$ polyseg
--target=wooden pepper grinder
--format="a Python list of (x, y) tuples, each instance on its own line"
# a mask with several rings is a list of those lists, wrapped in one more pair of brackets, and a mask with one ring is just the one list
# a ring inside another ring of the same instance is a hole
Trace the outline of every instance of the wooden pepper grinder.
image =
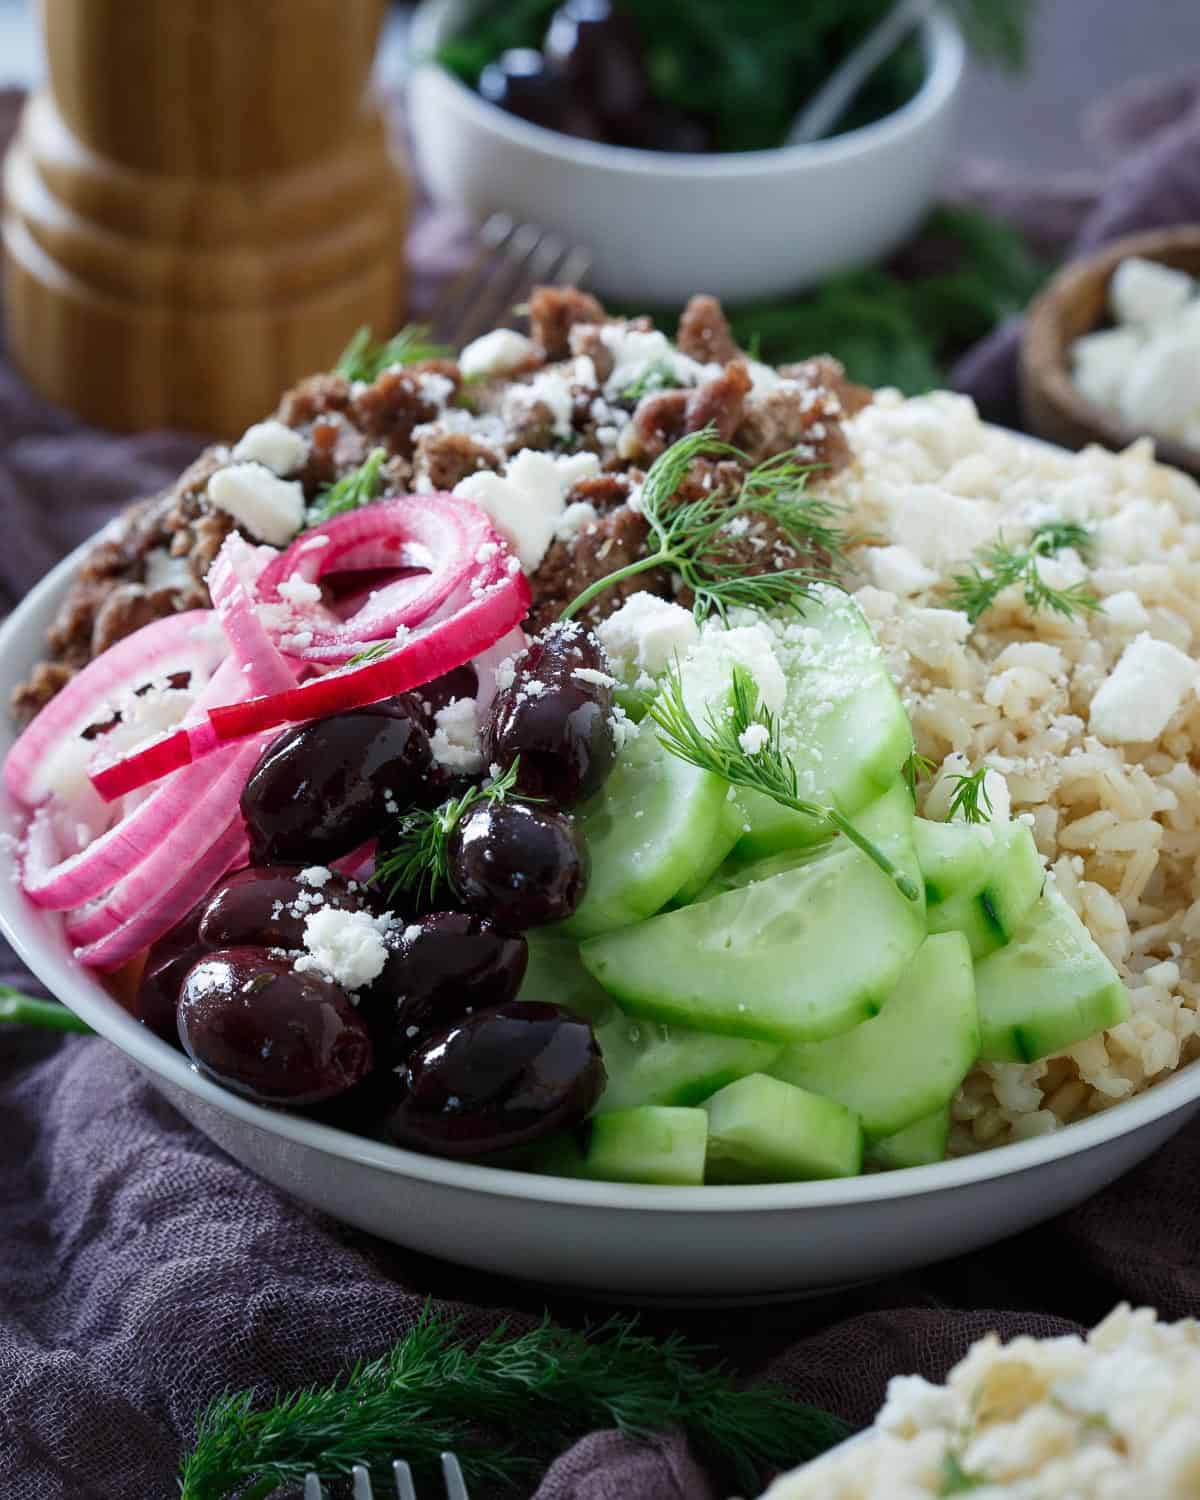
[(386, 0), (41, 0), (51, 84), (30, 98), (4, 168), (4, 292), (9, 354), (37, 390), (92, 422), (125, 431), (175, 425), (231, 438), (273, 409), (282, 391), (305, 374), (327, 368), (359, 325), (390, 333), (402, 316), (404, 239), (409, 207), (408, 180), (369, 79)]

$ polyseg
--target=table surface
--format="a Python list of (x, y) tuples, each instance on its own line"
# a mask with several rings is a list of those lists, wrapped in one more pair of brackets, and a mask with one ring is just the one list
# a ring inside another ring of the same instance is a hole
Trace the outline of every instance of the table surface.
[[(1098, 164), (1081, 128), (1081, 118), (1088, 104), (1133, 77), (1168, 72), (1200, 57), (1200, 5), (1191, 0), (1141, 0), (1134, 6), (1114, 0), (1041, 0), (1032, 65), (1022, 77), (1015, 79), (972, 65), (964, 97), (959, 138), (963, 151), (1050, 172), (1084, 169)], [(35, 18), (35, 0), (0, 0), (0, 84), (30, 84), (42, 77), (43, 65)], [(397, 80), (403, 71), (407, 26), (404, 12), (393, 11), (379, 65), (386, 81)]]

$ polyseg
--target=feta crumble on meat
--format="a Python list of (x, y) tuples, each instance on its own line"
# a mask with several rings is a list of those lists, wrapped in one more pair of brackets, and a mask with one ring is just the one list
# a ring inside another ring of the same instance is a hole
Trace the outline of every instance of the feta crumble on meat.
[(1189, 692), (1195, 689), (1198, 664), (1174, 646), (1143, 633), (1127, 646), (1113, 671), (1101, 685), (1090, 704), (1089, 728), (1103, 740), (1115, 744), (1153, 741), (1159, 737)]
[(524, 448), (508, 461), (503, 475), (486, 470), (467, 476), (454, 488), (453, 495), (473, 501), (486, 511), (511, 543), (526, 574), (535, 572), (548, 550), (564, 512), (566, 494), (579, 480), (599, 475), (599, 460), (590, 452), (560, 457)]
[(211, 503), (228, 514), (251, 535), (273, 546), (284, 547), (302, 526), (305, 512), (304, 492), (299, 482), (283, 480), (258, 462), (246, 462), (219, 469), (209, 479), (207, 493)]
[(304, 926), (305, 952), (294, 961), (296, 972), (319, 972), (349, 990), (360, 989), (378, 977), (385, 967), (387, 956), (385, 934), (393, 920), (390, 913), (378, 918), (365, 911), (349, 911), (325, 906), (306, 915)]
[(556, 527), (555, 535), (557, 540), (571, 540), (598, 520), (598, 513), (594, 505), (586, 501), (578, 501), (570, 504), (564, 509)]
[(473, 774), (481, 770), (483, 765), (477, 706), (474, 699), (465, 697), (453, 700), (435, 713), (435, 729), (430, 742), (434, 759), (448, 769)]
[(658, 676), (677, 658), (685, 657), (699, 639), (699, 631), (692, 612), (649, 593), (636, 593), (597, 627), (597, 634), (609, 657), (624, 676), (641, 675)]
[(537, 347), (531, 339), (513, 330), (501, 328), (488, 333), (474, 340), (463, 349), (459, 358), (459, 368), (464, 378), (470, 380), (504, 376), (518, 369), (529, 361), (537, 352)]
[(231, 457), (237, 462), (254, 462), (260, 464), (279, 477), (286, 477), (303, 467), (309, 455), (309, 442), (303, 435), (275, 419), (252, 425), (233, 448)]

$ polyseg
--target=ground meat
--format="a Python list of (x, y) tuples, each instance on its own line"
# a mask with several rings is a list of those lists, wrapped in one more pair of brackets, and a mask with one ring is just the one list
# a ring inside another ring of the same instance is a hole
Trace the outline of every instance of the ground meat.
[(838, 398), (843, 418), (855, 415), (874, 400), (871, 388), (849, 381), (842, 364), (831, 356), (824, 355), (814, 357), (800, 363), (781, 366), (779, 372), (783, 378), (797, 381), (808, 386), (821, 387)]
[(690, 432), (698, 431), (711, 423), (715, 427), (718, 440), (729, 443), (741, 423), (746, 398), (752, 384), (748, 368), (744, 360), (736, 360), (729, 363), (721, 375), (699, 386), (689, 394), (686, 410), (686, 430)]
[(739, 492), (745, 473), (745, 466), (735, 459), (698, 458), (692, 462), (674, 497), (675, 503), (682, 504), (715, 495), (724, 495), (732, 498)]
[(569, 354), (569, 332), (577, 323), (600, 324), (606, 320), (605, 310), (595, 297), (574, 287), (538, 286), (529, 297), (529, 315), (532, 337), (543, 349), (547, 358), (553, 360), (562, 359)]
[(842, 469), (849, 460), (849, 448), (841, 424), (841, 402), (836, 394), (823, 385), (804, 385), (794, 381), (759, 396), (748, 406), (743, 420), (733, 437), (734, 444), (744, 450), (753, 464), (787, 452), (794, 452), (801, 461), (812, 464), (828, 473)]
[(36, 666), (28, 682), (17, 687), (12, 694), (11, 704), (12, 712), (19, 723), (31, 718), (65, 686), (75, 674), (76, 668), (62, 661), (43, 661)]
[(449, 361), (438, 361), (404, 368), (385, 370), (378, 378), (354, 397), (351, 406), (351, 418), (368, 438), (384, 444), (392, 454), (411, 459), (413, 450), (412, 434), (414, 427), (434, 421), (439, 414), (440, 408), (421, 394), (421, 376), (428, 373), (451, 379), (456, 394), (460, 384), (457, 365)]
[(676, 341), (680, 352), (702, 363), (717, 363), (726, 364), (741, 356), (719, 301), (711, 296), (698, 295), (691, 298), (680, 319)]
[(604, 341), (602, 335), (603, 324), (583, 323), (571, 326), (567, 343), (571, 357), (587, 357), (592, 360), (598, 383), (602, 386), (611, 376), (615, 362), (614, 353)]
[(357, 469), (366, 460), (370, 446), (365, 435), (339, 415), (331, 414), (315, 419), (309, 430), (309, 452), (304, 466), (297, 477), (310, 501), (314, 499), (319, 491), (347, 473)]
[(450, 491), (463, 479), (481, 469), (498, 469), (502, 457), (492, 448), (477, 441), (467, 433), (440, 431), (436, 426), (418, 435), (413, 460), (415, 474), (426, 477), (434, 491)]
[(151, 592), (139, 583), (124, 583), (110, 590), (96, 611), (91, 635), (91, 655), (98, 655), (120, 640), (153, 621), (178, 612), (179, 608), (175, 590), (161, 589)]
[[(589, 585), (644, 555), (648, 525), (642, 516), (623, 505), (600, 516), (595, 524), (570, 541), (555, 541), (531, 581), (534, 605), (526, 622), (526, 629), (534, 633), (552, 622), (570, 602)], [(592, 624), (607, 617), (634, 592), (647, 591), (670, 597), (670, 577), (664, 570), (652, 570), (616, 584), (601, 594), (579, 617)]]
[(275, 417), (284, 424), (299, 429), (325, 415), (332, 413), (347, 413), (351, 403), (351, 384), (343, 375), (324, 373), (306, 378), (282, 397)]
[(686, 390), (668, 390), (644, 396), (635, 410), (631, 424), (622, 435), (620, 451), (623, 457), (636, 459), (643, 463), (653, 460), (687, 432), (687, 413), (691, 393)]
[(604, 474), (577, 482), (568, 493), (567, 503), (586, 502), (591, 504), (599, 511), (610, 510), (627, 502), (634, 482), (630, 474)]

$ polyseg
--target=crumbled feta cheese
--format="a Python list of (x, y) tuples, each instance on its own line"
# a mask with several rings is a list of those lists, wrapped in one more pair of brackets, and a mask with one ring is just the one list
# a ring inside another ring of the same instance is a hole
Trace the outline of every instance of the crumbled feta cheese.
[(487, 470), (466, 477), (454, 488), (454, 496), (471, 500), (487, 512), (515, 549), (521, 567), (529, 574), (537, 570), (551, 542), (564, 511), (566, 492), (581, 480), (599, 474), (599, 462), (594, 454), (584, 453), (557, 458), (549, 454), (523, 449), (508, 461), (503, 476)]
[(504, 376), (526, 364), (536, 353), (537, 347), (531, 339), (514, 330), (498, 328), (474, 340), (463, 349), (459, 358), (459, 367), (463, 377), (469, 380)]
[(379, 919), (364, 911), (350, 911), (329, 907), (323, 907), (305, 916), (304, 941), (307, 952), (295, 960), (294, 967), (299, 972), (320, 972), (349, 990), (361, 988), (376, 979), (386, 966), (387, 952), (384, 935), (392, 921), (390, 913)]
[(1114, 320), (1121, 324), (1134, 324), (1146, 327), (1168, 320), (1181, 310), (1190, 299), (1195, 288), (1191, 276), (1157, 262), (1139, 257), (1127, 257), (1118, 264), (1109, 284), (1109, 304)]
[(1181, 435), (1200, 415), (1200, 341), (1193, 332), (1165, 328), (1151, 336), (1132, 361), (1120, 394), (1119, 409), (1126, 422), (1135, 428)]
[(743, 751), (749, 755), (755, 755), (762, 751), (770, 741), (770, 735), (765, 725), (756, 722), (749, 725), (739, 736), (739, 743)]
[(1131, 365), (1141, 346), (1140, 336), (1134, 330), (1126, 328), (1111, 328), (1086, 335), (1075, 341), (1071, 348), (1073, 380), (1077, 387), (1087, 399), (1103, 407), (1113, 407), (1117, 405), (1122, 387)]
[(481, 747), (477, 706), (474, 698), (459, 698), (451, 701), (435, 714), (435, 729), (430, 743), (435, 760), (446, 768), (471, 774), (481, 771), (484, 762)]
[(966, 498), (932, 483), (897, 483), (886, 481), (879, 486), (888, 510), (889, 529), (893, 535), (903, 536), (908, 550), (926, 567), (942, 573), (949, 570), (949, 566), (968, 557), (995, 537), (1000, 528), (1001, 516), (998, 507), (988, 500)]
[(775, 642), (768, 624), (754, 624), (727, 629), (716, 621), (708, 621), (700, 640), (687, 660), (683, 674), (684, 699), (689, 711), (702, 722), (710, 709), (724, 699), (729, 690), (735, 665), (743, 668), (757, 686), (761, 706), (774, 715), (782, 711), (787, 695), (787, 679), (774, 648)]
[(597, 521), (598, 513), (594, 505), (586, 501), (578, 501), (567, 505), (557, 523), (555, 533), (556, 539), (566, 541), (572, 539)]
[(1122, 629), (1133, 631), (1142, 631), (1150, 624), (1150, 616), (1138, 595), (1133, 590), (1123, 590), (1107, 597), (1103, 602), (1104, 615), (1112, 623)]
[(618, 609), (597, 627), (597, 633), (610, 659), (626, 677), (638, 671), (655, 677), (665, 671), (674, 659), (686, 656), (699, 640), (699, 631), (691, 611), (647, 593), (635, 593)]
[(890, 545), (871, 549), (866, 556), (873, 581), (879, 589), (901, 596), (910, 596), (928, 589), (938, 582), (939, 574), (927, 567), (906, 547), (899, 545)]
[(1114, 744), (1153, 741), (1162, 733), (1188, 693), (1195, 689), (1198, 664), (1174, 646), (1143, 633), (1126, 647), (1116, 666), (1092, 699), (1089, 716), (1089, 729), (1103, 740)]
[(145, 587), (151, 592), (167, 589), (180, 590), (191, 586), (195, 580), (186, 556), (173, 557), (166, 548), (158, 547), (146, 553), (144, 579)]
[(316, 889), (322, 889), (333, 877), (333, 873), (329, 868), (322, 866), (312, 866), (302, 870), (298, 877), (300, 882)]
[(723, 367), (718, 364), (703, 364), (679, 352), (662, 331), (637, 329), (617, 322), (600, 327), (600, 339), (613, 354), (614, 366), (604, 388), (604, 395), (610, 401), (618, 401), (629, 387), (636, 384), (654, 366), (664, 366), (671, 371), (674, 380), (678, 385), (689, 386), (721, 373)]
[(231, 457), (238, 462), (254, 462), (260, 464), (279, 477), (284, 477), (299, 470), (308, 459), (309, 441), (301, 434), (277, 420), (272, 419), (251, 426), (233, 448)]
[(273, 546), (283, 547), (291, 539), (303, 524), (305, 507), (303, 490), (299, 482), (283, 480), (261, 464), (248, 462), (235, 464), (217, 471), (209, 478), (207, 493), (211, 503), (228, 514), (255, 537)]
[(424, 930), (420, 924), (415, 923), (406, 926), (403, 931), (402, 936), (404, 943), (409, 944), (413, 943), (422, 936)]
[(573, 430), (574, 398), (571, 380), (559, 369), (550, 368), (541, 371), (528, 382), (512, 385), (505, 394), (503, 405), (505, 419), (514, 425), (522, 421), (533, 407), (542, 405), (551, 413), (553, 433), (564, 439), (571, 437)]
[(594, 668), (579, 667), (573, 670), (571, 675), (580, 681), (590, 685), (605, 687), (613, 687), (617, 685), (617, 679), (608, 673)]
[(318, 585), (307, 580), (298, 572), (293, 572), (290, 576), (278, 584), (278, 592), (283, 599), (296, 606), (320, 603), (323, 593)]
[(435, 372), (421, 372), (417, 378), (417, 388), (421, 401), (425, 404), (441, 409), (454, 393), (454, 382), (446, 376)]

